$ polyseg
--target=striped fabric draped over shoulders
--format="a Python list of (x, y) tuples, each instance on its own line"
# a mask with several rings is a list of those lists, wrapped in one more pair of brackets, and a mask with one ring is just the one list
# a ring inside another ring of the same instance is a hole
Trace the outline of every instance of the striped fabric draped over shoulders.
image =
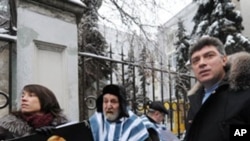
[(141, 118), (143, 122), (143, 123), (146, 127), (147, 129), (152, 128), (157, 131), (158, 131), (157, 128), (157, 126), (149, 120), (147, 116), (143, 115), (142, 114)]
[(142, 120), (131, 111), (129, 111), (129, 117), (124, 117), (119, 120), (120, 121), (112, 122), (108, 122), (105, 118), (102, 113), (100, 113), (96, 112), (93, 116), (91, 116), (89, 120), (93, 136), (95, 141), (143, 141), (148, 138), (148, 133), (146, 128), (142, 122)]
[(141, 118), (143, 122), (143, 123), (146, 127), (147, 129), (151, 129), (150, 128), (155, 130), (158, 134), (159, 137), (161, 137), (159, 127), (158, 125), (153, 123), (149, 120), (147, 116), (143, 115), (142, 114)]

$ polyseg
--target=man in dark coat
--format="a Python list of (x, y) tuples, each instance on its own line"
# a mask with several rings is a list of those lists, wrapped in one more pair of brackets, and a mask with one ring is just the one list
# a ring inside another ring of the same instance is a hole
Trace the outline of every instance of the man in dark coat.
[[(164, 106), (162, 102), (158, 101), (154, 101), (150, 103), (149, 102), (149, 107), (148, 111), (146, 115), (142, 115), (141, 117), (143, 121), (143, 123), (146, 127), (149, 133), (150, 139), (154, 141), (160, 141), (161, 134), (160, 133), (160, 132), (164, 126), (161, 124), (165, 117), (165, 114), (168, 114), (168, 112)], [(165, 127), (164, 129), (166, 129)]]
[(148, 111), (146, 115), (142, 115), (141, 117), (143, 121), (143, 122), (147, 129), (149, 133), (150, 139), (153, 141), (179, 141), (179, 140), (171, 131), (167, 129), (166, 125), (162, 123), (165, 117), (165, 115), (169, 113), (167, 109), (165, 108), (164, 104), (160, 101), (154, 101), (149, 103), (149, 107)]
[(190, 108), (187, 120), (187, 130), (185, 138), (185, 141), (229, 141), (230, 135), (230, 126), (233, 125), (250, 124), (250, 54), (244, 52), (236, 53), (228, 57), (226, 55), (222, 42), (216, 38), (210, 37), (201, 37), (194, 46), (191, 47), (189, 52), (191, 65), (193, 71), (199, 83), (196, 88), (193, 89), (189, 97), (190, 103)]

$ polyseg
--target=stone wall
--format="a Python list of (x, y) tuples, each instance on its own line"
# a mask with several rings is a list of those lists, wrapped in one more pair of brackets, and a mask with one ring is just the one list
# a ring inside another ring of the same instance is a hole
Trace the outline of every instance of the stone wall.
[(69, 2), (70, 1), (52, 0), (19, 0), (17, 6), (17, 28), (18, 26), (17, 35), (17, 47), (16, 66), (12, 69), (16, 71), (16, 81), (13, 81), (13, 85), (15, 85), (16, 89), (13, 93), (16, 97), (13, 102), (13, 107), (18, 107), (20, 104), (20, 92), (25, 85), (30, 84), (38, 84), (46, 86), (54, 92), (59, 102), (61, 107), (70, 120), (75, 121), (79, 120), (78, 88), (78, 49), (77, 26), (77, 16), (83, 11), (83, 7)]
[[(8, 94), (9, 92), (9, 46), (8, 42), (0, 41), (0, 71), (1, 69), (0, 74), (0, 92), (2, 92)], [(8, 113), (8, 106), (3, 109), (0, 109), (0, 117), (1, 117), (6, 114)], [(0, 101), (1, 103), (1, 98)]]

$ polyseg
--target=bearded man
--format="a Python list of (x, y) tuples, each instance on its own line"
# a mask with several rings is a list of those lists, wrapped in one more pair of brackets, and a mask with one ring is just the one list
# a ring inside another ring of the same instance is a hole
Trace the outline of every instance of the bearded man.
[(92, 133), (95, 141), (144, 141), (148, 139), (148, 133), (146, 128), (139, 117), (135, 115), (132, 111), (128, 110), (127, 105), (128, 107), (126, 100), (126, 93), (124, 87), (117, 85), (111, 84), (104, 87), (101, 95), (98, 97), (96, 102), (97, 106), (97, 110), (94, 115), (91, 116), (89, 120)]

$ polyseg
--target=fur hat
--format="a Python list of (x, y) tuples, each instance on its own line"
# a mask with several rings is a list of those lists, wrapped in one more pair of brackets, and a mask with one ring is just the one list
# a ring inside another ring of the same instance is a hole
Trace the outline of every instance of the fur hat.
[(126, 96), (126, 92), (124, 87), (118, 85), (112, 84), (108, 85), (106, 85), (103, 89), (102, 94), (98, 97), (96, 102), (97, 104), (97, 112), (103, 112), (103, 106), (102, 108), (103, 102), (103, 96), (106, 94), (112, 94), (118, 97), (120, 106), (120, 113), (119, 118), (123, 117), (127, 117), (129, 116), (127, 108)]

